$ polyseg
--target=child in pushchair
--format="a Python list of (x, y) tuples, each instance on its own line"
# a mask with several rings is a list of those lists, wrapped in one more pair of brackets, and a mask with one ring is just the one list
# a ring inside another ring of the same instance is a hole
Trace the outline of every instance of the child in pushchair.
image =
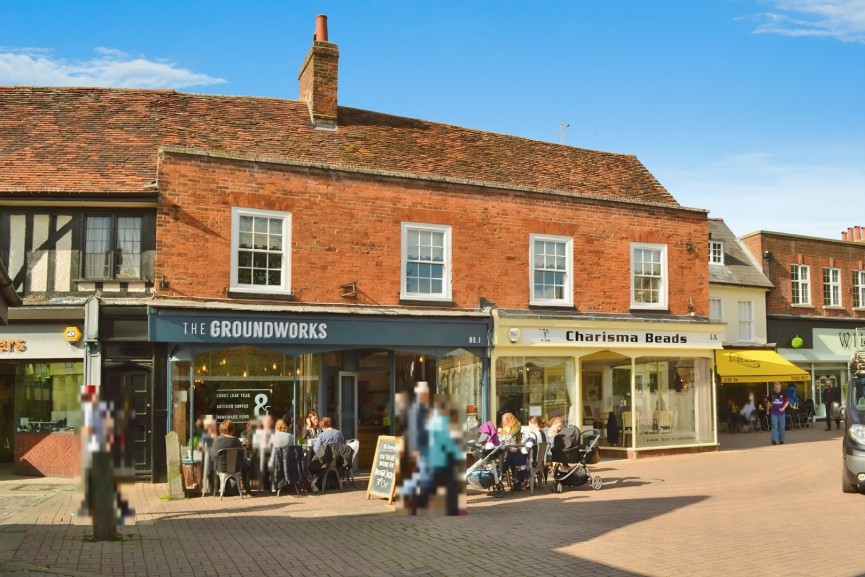
[(502, 449), (495, 426), (490, 420), (478, 427), (479, 438), (471, 444), (474, 451), (475, 462), (466, 471), (466, 482), (472, 489), (491, 491), (494, 497), (503, 497), (505, 493), (502, 477), (501, 465), (502, 459)]
[(552, 461), (556, 463), (553, 473), (554, 487), (555, 492), (561, 493), (565, 486), (573, 488), (590, 482), (593, 489), (598, 490), (602, 487), (603, 481), (600, 476), (591, 476), (586, 467), (586, 460), (596, 448), (600, 439), (600, 431), (596, 429), (588, 429), (581, 433), (578, 428), (570, 427), (561, 430), (553, 439), (551, 455)]

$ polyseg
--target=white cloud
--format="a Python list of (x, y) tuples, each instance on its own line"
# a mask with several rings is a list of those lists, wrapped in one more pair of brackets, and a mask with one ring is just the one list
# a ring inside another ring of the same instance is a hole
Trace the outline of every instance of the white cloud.
[(128, 88), (178, 88), (225, 83), (224, 79), (212, 77), (180, 68), (173, 63), (132, 57), (117, 49), (100, 47), (95, 50), (97, 57), (82, 61), (70, 61), (60, 58), (53, 58), (49, 51), (42, 49), (12, 49), (0, 47), (0, 85), (51, 86), (82, 86)]
[(654, 170), (655, 174), (682, 205), (710, 210), (710, 216), (723, 218), (737, 236), (758, 230), (766, 230), (826, 238), (839, 239), (841, 231), (856, 225), (865, 225), (865, 212), (861, 211), (863, 190), (865, 190), (865, 166), (806, 165), (779, 160), (770, 154), (753, 152), (734, 155), (718, 159), (713, 163), (688, 170)]
[(833, 37), (843, 41), (865, 43), (865, 0), (766, 0), (776, 11), (760, 14), (756, 18), (760, 23), (753, 32), (757, 33), (779, 34), (794, 37), (810, 36), (825, 37)]

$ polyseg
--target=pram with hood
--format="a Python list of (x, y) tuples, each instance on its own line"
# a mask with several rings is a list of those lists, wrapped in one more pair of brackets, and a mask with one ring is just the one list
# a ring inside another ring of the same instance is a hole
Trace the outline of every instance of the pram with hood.
[(466, 471), (466, 482), (472, 489), (491, 491), (494, 497), (499, 498), (503, 497), (505, 493), (502, 477), (501, 465), (503, 450), (497, 434), (496, 427), (490, 420), (478, 427), (479, 438), (470, 444), (473, 449), (475, 461)]
[(586, 459), (596, 448), (600, 439), (600, 431), (596, 429), (588, 429), (580, 433), (579, 428), (571, 427), (562, 429), (553, 439), (551, 453), (552, 461), (557, 463), (553, 471), (554, 491), (561, 493), (565, 486), (573, 488), (588, 483), (596, 490), (601, 489), (603, 482), (602, 477), (590, 475), (586, 467)]

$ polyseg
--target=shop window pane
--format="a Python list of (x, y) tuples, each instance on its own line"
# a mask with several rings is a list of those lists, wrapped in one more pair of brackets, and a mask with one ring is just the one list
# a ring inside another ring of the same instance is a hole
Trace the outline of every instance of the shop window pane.
[[(289, 355), (264, 350), (248, 346), (238, 346), (195, 355), (193, 363), (193, 385), (186, 402), (193, 404), (192, 422), (207, 415), (213, 415), (220, 421), (229, 418), (236, 422), (241, 431), (246, 422), (270, 414), (274, 419), (285, 418), (292, 420), (294, 416), (293, 407), (294, 399), (298, 398), (297, 419), (302, 425), (301, 414), (316, 407), (320, 368), (319, 355)], [(184, 391), (183, 379), (189, 380), (187, 374), (182, 370), (175, 374), (176, 391)]]
[(80, 398), (80, 393), (83, 382), (83, 362), (53, 362), (49, 363), (23, 363), (16, 366), (15, 373), (15, 429), (20, 432), (45, 432), (74, 430), (81, 426), (82, 416)]
[(547, 420), (553, 417), (562, 417), (566, 423), (578, 424), (576, 419), (575, 406), (570, 397), (575, 388), (573, 362), (570, 358), (558, 357), (499, 357), (496, 362), (496, 380), (495, 384), (496, 406), (496, 423), (500, 424), (501, 414), (508, 412), (514, 414), (524, 426), (531, 416), (538, 415)]

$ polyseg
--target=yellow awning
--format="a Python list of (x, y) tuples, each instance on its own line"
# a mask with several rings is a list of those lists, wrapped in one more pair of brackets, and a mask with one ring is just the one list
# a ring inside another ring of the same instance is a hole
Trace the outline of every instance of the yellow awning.
[(767, 350), (733, 349), (715, 350), (716, 372), (721, 378), (721, 383), (735, 383), (781, 381), (785, 382), (794, 381), (811, 381), (811, 374), (797, 367), (775, 352)]

